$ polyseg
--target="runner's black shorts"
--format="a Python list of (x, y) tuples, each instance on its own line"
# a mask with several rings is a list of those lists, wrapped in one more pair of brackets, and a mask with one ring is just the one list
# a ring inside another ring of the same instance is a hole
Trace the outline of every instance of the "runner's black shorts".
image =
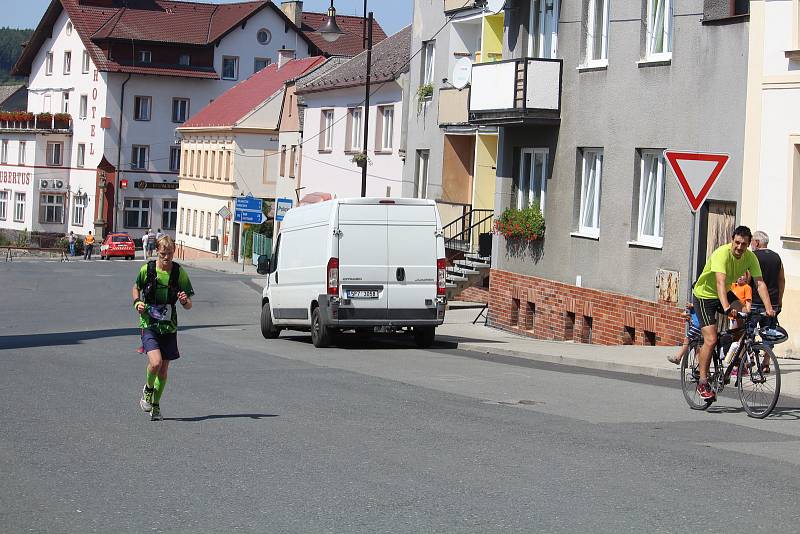
[(161, 334), (145, 328), (142, 332), (142, 343), (145, 353), (154, 350), (160, 350), (163, 360), (177, 360), (180, 356), (178, 349), (176, 333), (166, 334)]
[[(693, 294), (694, 309), (699, 319), (701, 329), (706, 326), (717, 324), (717, 313), (724, 313), (719, 299), (701, 299)], [(738, 301), (738, 297), (731, 291), (728, 291), (727, 296), (730, 305)]]

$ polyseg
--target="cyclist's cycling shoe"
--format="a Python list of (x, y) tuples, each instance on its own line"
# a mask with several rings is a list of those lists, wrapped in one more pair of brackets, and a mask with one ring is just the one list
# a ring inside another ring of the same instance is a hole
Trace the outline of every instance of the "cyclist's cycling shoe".
[(713, 390), (709, 387), (707, 383), (699, 383), (696, 389), (697, 393), (701, 398), (707, 402), (712, 402), (716, 400), (716, 395)]

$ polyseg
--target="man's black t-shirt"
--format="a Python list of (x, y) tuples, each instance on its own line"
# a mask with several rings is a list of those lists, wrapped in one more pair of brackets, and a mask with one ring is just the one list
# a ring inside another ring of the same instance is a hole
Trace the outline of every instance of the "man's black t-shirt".
[[(777, 305), (779, 295), (778, 280), (779, 274), (782, 267), (782, 262), (780, 256), (774, 251), (767, 249), (756, 249), (754, 251), (759, 261), (762, 272), (763, 279), (768, 289), (771, 302), (773, 306)], [(753, 304), (762, 304), (762, 300), (757, 291), (756, 285), (753, 279), (750, 284), (753, 286), (752, 297)]]

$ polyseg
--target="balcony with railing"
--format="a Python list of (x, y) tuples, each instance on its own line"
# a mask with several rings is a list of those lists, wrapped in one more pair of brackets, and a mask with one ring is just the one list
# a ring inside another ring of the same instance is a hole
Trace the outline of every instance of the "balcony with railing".
[(72, 133), (72, 119), (70, 115), (65, 113), (58, 113), (54, 114), (46, 113), (35, 114), (28, 112), (0, 112), (0, 132), (7, 133), (14, 133), (18, 132), (27, 133), (64, 133), (68, 134)]
[(475, 125), (491, 125), (498, 126), (518, 124), (541, 124), (558, 123), (560, 119), (562, 74), (563, 65), (560, 59), (518, 58), (510, 60), (472, 65), (471, 86), (469, 109), (469, 123)]

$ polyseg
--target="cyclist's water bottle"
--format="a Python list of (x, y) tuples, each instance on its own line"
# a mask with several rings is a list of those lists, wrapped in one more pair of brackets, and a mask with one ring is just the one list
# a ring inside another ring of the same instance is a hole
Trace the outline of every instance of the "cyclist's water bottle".
[(734, 357), (737, 351), (739, 346), (739, 342), (735, 340), (731, 345), (728, 351), (724, 360), (724, 365), (726, 366), (730, 364)]

